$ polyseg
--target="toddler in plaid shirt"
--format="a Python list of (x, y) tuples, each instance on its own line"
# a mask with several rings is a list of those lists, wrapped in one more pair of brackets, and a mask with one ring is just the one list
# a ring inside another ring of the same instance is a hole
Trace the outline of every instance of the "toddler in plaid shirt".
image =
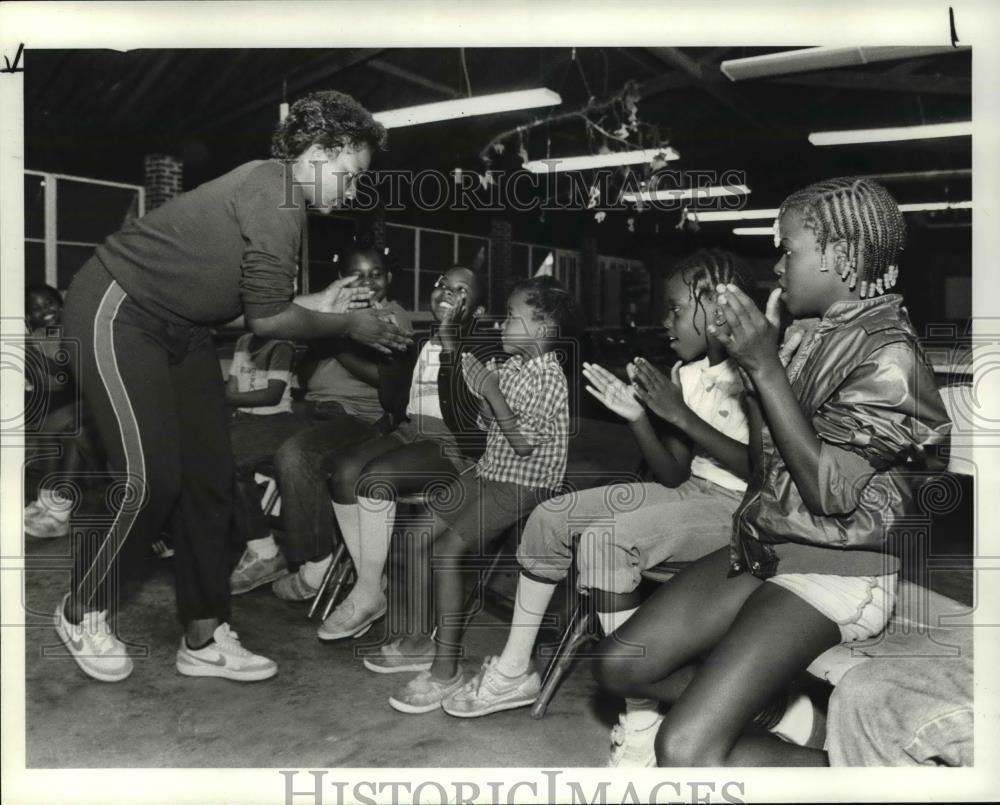
[(433, 660), (390, 701), (392, 708), (405, 713), (426, 713), (440, 708), (442, 701), (461, 687), (464, 676), (460, 661), (468, 557), (482, 556), (508, 528), (526, 519), (534, 507), (555, 493), (565, 473), (569, 425), (568, 385), (554, 351), (560, 338), (565, 338), (578, 319), (574, 298), (552, 277), (537, 277), (517, 284), (511, 293), (501, 335), (503, 349), (510, 357), (499, 368), (493, 360), (484, 365), (469, 353), (462, 354), (462, 367), (468, 387), (481, 399), (480, 424), (488, 432), (486, 450), (472, 472), (461, 476), (434, 503), (434, 596), (436, 623)]

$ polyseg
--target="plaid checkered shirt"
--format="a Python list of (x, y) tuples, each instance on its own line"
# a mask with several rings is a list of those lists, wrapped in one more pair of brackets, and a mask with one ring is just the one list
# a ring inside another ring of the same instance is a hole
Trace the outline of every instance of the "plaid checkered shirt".
[[(488, 480), (503, 481), (529, 487), (558, 488), (566, 470), (569, 424), (568, 386), (565, 375), (552, 352), (542, 356), (530, 359), (515, 355), (497, 368), (496, 358), (490, 360), (486, 367), (498, 371), (500, 390), (515, 416), (518, 428), (529, 444), (534, 448), (530, 456), (518, 457), (496, 420), (489, 424), (486, 450), (477, 465), (476, 474)], [(481, 417), (478, 424), (486, 428)]]

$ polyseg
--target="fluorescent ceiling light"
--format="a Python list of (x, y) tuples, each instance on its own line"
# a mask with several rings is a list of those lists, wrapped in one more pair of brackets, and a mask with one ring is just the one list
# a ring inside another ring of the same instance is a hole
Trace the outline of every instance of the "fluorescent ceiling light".
[(646, 202), (696, 200), (704, 198), (713, 198), (729, 196), (737, 196), (749, 194), (751, 190), (745, 185), (729, 185), (727, 186), (715, 186), (699, 188), (673, 189), (666, 189), (623, 194), (622, 199), (627, 202), (635, 202), (639, 201)]
[(824, 146), (909, 140), (963, 136), (972, 135), (972, 122), (962, 122), (872, 129), (819, 132), (813, 132), (808, 135), (809, 142), (817, 146)]
[(968, 47), (928, 46), (822, 47), (803, 48), (744, 58), (725, 60), (720, 63), (720, 71), (730, 80), (735, 81), (850, 66), (931, 55), (939, 55), (964, 51)]
[(389, 129), (473, 116), (549, 106), (559, 105), (562, 101), (560, 94), (545, 88), (478, 96), (378, 112), (373, 115), (374, 119)]
[(777, 218), (778, 208), (773, 209), (748, 209), (725, 211), (688, 211), (687, 220), (702, 222), (713, 222), (743, 220), (772, 219)]
[(737, 235), (752, 236), (761, 236), (765, 235), (774, 237), (774, 227), (735, 227), (733, 230), (733, 234)]
[[(726, 211), (688, 211), (686, 219), (702, 223), (765, 219), (772, 220), (777, 217), (779, 210), (775, 209), (750, 209)], [(934, 211), (953, 209), (972, 209), (972, 201), (957, 201), (955, 202), (929, 202), (900, 204), (899, 208), (901, 212), (907, 213), (911, 212)], [(745, 227), (737, 234), (765, 234), (764, 228)], [(771, 228), (767, 228), (766, 232), (772, 232)]]
[(528, 161), (523, 164), (524, 169), (533, 173), (546, 173), (560, 171), (581, 170), (637, 164), (651, 162), (658, 157), (666, 161), (679, 159), (679, 153), (672, 148), (667, 148), (612, 152), (582, 156)]
[(956, 209), (972, 209), (972, 201), (960, 201), (958, 202), (932, 202), (920, 203), (900, 204), (899, 208), (901, 212), (910, 212), (933, 211)]

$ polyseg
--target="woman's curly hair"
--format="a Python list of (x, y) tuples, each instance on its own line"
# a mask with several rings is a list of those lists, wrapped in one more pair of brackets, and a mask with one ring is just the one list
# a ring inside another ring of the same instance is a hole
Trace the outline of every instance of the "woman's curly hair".
[(374, 119), (371, 113), (349, 95), (335, 91), (322, 91), (309, 94), (293, 103), (286, 118), (276, 127), (272, 140), (271, 152), (273, 157), (280, 160), (294, 160), (315, 143), (325, 149), (363, 145), (377, 151), (385, 147), (386, 129)]

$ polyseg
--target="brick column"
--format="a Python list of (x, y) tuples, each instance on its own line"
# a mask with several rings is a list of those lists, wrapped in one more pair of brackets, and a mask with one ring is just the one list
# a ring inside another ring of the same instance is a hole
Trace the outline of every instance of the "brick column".
[(145, 206), (146, 212), (155, 209), (175, 196), (183, 192), (183, 163), (176, 157), (165, 154), (150, 154), (145, 157), (144, 168), (144, 182), (146, 193)]
[(495, 218), (490, 220), (490, 275), (488, 305), (489, 313), (500, 314), (505, 308), (507, 286), (512, 277), (511, 254), (512, 228), (510, 220)]

